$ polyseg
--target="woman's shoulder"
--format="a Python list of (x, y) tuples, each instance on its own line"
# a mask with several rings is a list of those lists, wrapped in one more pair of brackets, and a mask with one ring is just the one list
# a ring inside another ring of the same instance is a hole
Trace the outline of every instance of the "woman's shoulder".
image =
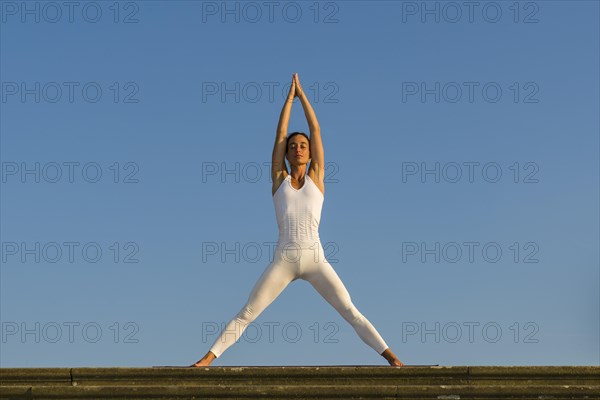
[(272, 175), (272, 195), (273, 197), (281, 185), (285, 180), (289, 174), (284, 170), (283, 170)]
[(311, 181), (312, 181), (322, 194), (324, 196), (325, 187), (324, 186), (324, 173), (320, 173), (312, 168), (309, 168), (308, 174), (307, 174)]

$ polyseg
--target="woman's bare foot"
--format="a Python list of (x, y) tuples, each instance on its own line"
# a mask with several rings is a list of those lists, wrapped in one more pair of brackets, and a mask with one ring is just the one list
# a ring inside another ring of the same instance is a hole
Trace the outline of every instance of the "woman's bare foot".
[(190, 365), (190, 367), (198, 367), (209, 366), (211, 363), (216, 357), (213, 353), (209, 351), (204, 357), (194, 364)]
[(405, 365), (405, 364), (400, 361), (388, 347), (381, 355), (388, 361), (391, 366), (401, 367)]
[(400, 361), (400, 360), (397, 359), (391, 362), (390, 363), (391, 366), (395, 366), (400, 367), (404, 366), (405, 364)]

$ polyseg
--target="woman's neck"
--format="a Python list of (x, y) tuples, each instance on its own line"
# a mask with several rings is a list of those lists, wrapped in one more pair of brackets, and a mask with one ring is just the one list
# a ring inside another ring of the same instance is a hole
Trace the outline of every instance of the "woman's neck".
[(297, 181), (303, 181), (306, 174), (306, 166), (301, 166), (303, 167), (295, 168), (293, 166), (290, 174), (292, 179), (296, 180)]

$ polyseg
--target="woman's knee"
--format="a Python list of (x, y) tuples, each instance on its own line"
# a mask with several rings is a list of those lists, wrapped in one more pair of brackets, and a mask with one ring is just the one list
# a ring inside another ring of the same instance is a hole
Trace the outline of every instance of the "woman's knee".
[(363, 316), (357, 308), (351, 301), (350, 303), (346, 303), (340, 306), (339, 311), (343, 318), (350, 322), (354, 321), (363, 317)]
[(244, 323), (249, 323), (253, 321), (256, 317), (254, 314), (252, 307), (248, 304), (246, 304), (238, 313), (236, 316), (236, 319)]

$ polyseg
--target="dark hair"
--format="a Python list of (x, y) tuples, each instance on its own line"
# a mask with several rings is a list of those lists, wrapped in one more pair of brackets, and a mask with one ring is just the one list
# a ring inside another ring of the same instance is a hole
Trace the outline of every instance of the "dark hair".
[(286, 142), (286, 146), (285, 151), (287, 155), (289, 142), (292, 137), (299, 134), (304, 136), (307, 140), (309, 144), (309, 150), (310, 148), (310, 138), (303, 132), (292, 132), (287, 138)]

